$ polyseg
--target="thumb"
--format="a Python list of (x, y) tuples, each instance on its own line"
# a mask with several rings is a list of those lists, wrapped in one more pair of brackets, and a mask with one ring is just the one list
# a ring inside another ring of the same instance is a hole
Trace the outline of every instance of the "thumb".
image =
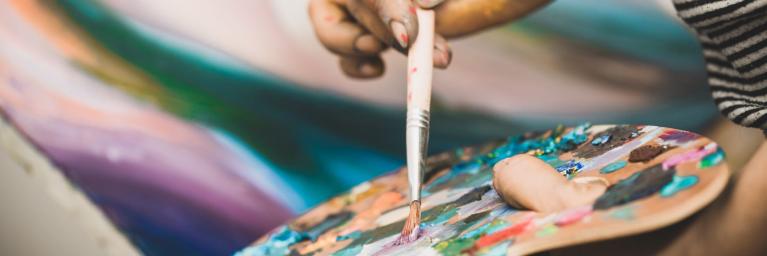
[(443, 2), (445, 0), (415, 0), (416, 3), (422, 8), (426, 9), (430, 9), (434, 8)]
[(407, 49), (415, 40), (418, 32), (418, 23), (415, 11), (415, 6), (411, 0), (376, 0), (374, 8), (378, 15), (383, 22), (388, 27), (393, 38), (396, 41), (395, 48)]

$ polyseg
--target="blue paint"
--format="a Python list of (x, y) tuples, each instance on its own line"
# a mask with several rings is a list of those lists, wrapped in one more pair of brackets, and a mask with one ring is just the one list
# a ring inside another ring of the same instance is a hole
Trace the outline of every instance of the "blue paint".
[(480, 254), (482, 255), (487, 256), (503, 256), (507, 255), (508, 249), (508, 248), (512, 243), (512, 241), (506, 241), (494, 246), (489, 249), (484, 253)]
[(359, 245), (339, 251), (331, 255), (333, 256), (354, 256), (359, 255), (362, 250), (362, 245)]
[(565, 175), (566, 177), (570, 177), (576, 174), (582, 170), (583, 166), (583, 164), (577, 161), (573, 160), (570, 160), (564, 164), (557, 167), (556, 168), (557, 171), (561, 174)]
[(457, 214), (458, 209), (457, 207), (455, 208), (451, 208), (444, 212), (439, 214), (437, 217), (432, 220), (425, 223), (423, 223), (423, 225), (430, 226), (438, 225), (448, 221), (451, 218)]
[(542, 160), (548, 164), (550, 166), (555, 168), (566, 163), (565, 161), (559, 159), (559, 156), (555, 154), (550, 154), (546, 155), (542, 155), (537, 157)]
[(601, 173), (606, 174), (614, 172), (623, 168), (627, 165), (627, 162), (624, 160), (620, 160), (607, 165), (600, 170)]
[(295, 231), (285, 226), (283, 226), (280, 230), (269, 237), (267, 241), (259, 245), (248, 247), (234, 254), (234, 256), (257, 256), (288, 255), (290, 251), (289, 247), (298, 242), (308, 239), (307, 235), (303, 233)]
[(695, 185), (698, 181), (698, 177), (694, 175), (688, 176), (674, 176), (671, 182), (665, 186), (660, 190), (660, 195), (663, 197), (669, 197), (674, 195), (680, 191), (684, 190)]
[(714, 166), (718, 164), (723, 160), (725, 156), (724, 151), (720, 148), (718, 148), (715, 152), (708, 155), (702, 158), (698, 164), (698, 167), (702, 169), (708, 168), (712, 166)]
[(359, 231), (355, 231), (345, 235), (341, 235), (336, 238), (336, 241), (341, 241), (351, 239), (358, 239), (361, 235), (362, 233)]
[(586, 130), (591, 127), (591, 123), (585, 123), (573, 128), (570, 132), (564, 133), (565, 128), (560, 126), (553, 130), (549, 136), (525, 139), (521, 136), (511, 137), (506, 144), (500, 146), (490, 153), (478, 159), (483, 163), (486, 163), (491, 166), (502, 160), (517, 154), (523, 153), (532, 152), (537, 156), (549, 154), (559, 151), (568, 151), (573, 149), (577, 146), (587, 141), (588, 137)]
[(593, 139), (591, 143), (592, 145), (597, 146), (602, 145), (610, 141), (612, 135), (608, 134), (606, 134)]

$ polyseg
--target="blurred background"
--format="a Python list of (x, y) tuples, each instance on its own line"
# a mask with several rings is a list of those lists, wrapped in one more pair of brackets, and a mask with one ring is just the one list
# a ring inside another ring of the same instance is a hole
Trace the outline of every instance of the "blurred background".
[[(359, 183), (395, 169), (404, 163), (405, 58), (394, 51), (386, 54), (387, 71), (383, 78), (367, 81), (348, 79), (338, 69), (338, 60), (318, 43), (309, 23), (306, 0), (233, 0), (211, 1), (165, 0), (71, 0), (50, 1), (0, 0), (0, 111), (9, 128), (0, 137), (16, 137), (31, 150), (23, 150), (9, 139), (0, 140), (0, 201), (0, 255), (100, 255), (109, 252), (157, 255), (229, 255), (288, 219)], [(693, 35), (676, 18), (669, 0), (558, 0), (520, 21), (452, 42), (454, 57), (450, 69), (435, 73), (430, 152), (439, 152), (533, 130), (585, 122), (651, 124), (690, 130), (716, 138), (727, 152), (734, 170), (741, 166), (759, 142), (760, 132), (734, 127), (719, 116), (707, 89), (701, 50)], [(62, 203), (84, 194), (83, 205)], [(82, 228), (83, 223), (104, 221), (95, 229)], [(49, 187), (67, 186), (77, 193), (64, 193)]]

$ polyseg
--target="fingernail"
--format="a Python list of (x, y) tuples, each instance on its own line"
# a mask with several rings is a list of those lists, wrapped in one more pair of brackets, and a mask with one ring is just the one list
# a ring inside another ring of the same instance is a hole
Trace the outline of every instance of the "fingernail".
[(448, 67), (451, 61), (452, 53), (450, 50), (446, 50), (435, 47), (434, 49), (434, 53), (435, 67), (443, 69)]
[(452, 52), (453, 51), (449, 50), (446, 52), (447, 64), (448, 66), (452, 61)]
[(381, 50), (381, 44), (378, 39), (371, 35), (367, 34), (359, 37), (355, 40), (354, 47), (357, 52), (370, 54), (375, 53)]
[(373, 75), (376, 72), (375, 67), (372, 63), (366, 62), (364, 62), (360, 64), (359, 69), (360, 73), (367, 76)]
[(409, 39), (406, 28), (403, 23), (396, 21), (392, 21), (390, 26), (393, 34), (395, 38), (401, 47), (406, 48), (407, 48)]
[(441, 3), (443, 1), (441, 0), (417, 0), (418, 4), (423, 8), (431, 8)]

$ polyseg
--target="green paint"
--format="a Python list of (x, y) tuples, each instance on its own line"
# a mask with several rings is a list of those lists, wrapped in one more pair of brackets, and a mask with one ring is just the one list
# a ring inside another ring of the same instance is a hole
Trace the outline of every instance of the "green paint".
[(540, 230), (536, 232), (536, 236), (539, 237), (544, 237), (552, 235), (557, 233), (558, 232), (558, 228), (554, 225), (552, 223), (541, 228)]
[(481, 226), (467, 232), (460, 237), (465, 238), (478, 238), (479, 236), (491, 233), (507, 227), (511, 224), (506, 221), (501, 219), (494, 219), (492, 222), (486, 223)]
[(708, 168), (712, 166), (714, 166), (720, 163), (725, 157), (724, 151), (720, 148), (719, 148), (713, 153), (708, 155), (701, 159), (699, 163), (698, 162), (698, 167), (702, 169)]
[(618, 219), (627, 220), (633, 220), (635, 216), (634, 211), (634, 207), (630, 205), (613, 210), (609, 215), (610, 217)]
[(457, 211), (458, 211), (458, 207), (454, 207), (449, 209), (448, 209), (440, 214), (433, 217), (433, 219), (427, 220), (424, 221), (424, 224), (429, 225), (436, 225), (441, 224), (448, 221), (451, 218), (456, 215)]
[(508, 247), (513, 243), (510, 241), (506, 241), (492, 247), (487, 250), (487, 251), (483, 252), (479, 252), (478, 255), (487, 256), (503, 256), (507, 255), (508, 251)]
[(475, 242), (478, 238), (455, 238), (457, 239), (452, 239), (441, 242), (434, 246), (433, 248), (444, 255), (460, 255), (462, 251), (469, 248), (473, 246)]
[(361, 232), (359, 231), (355, 231), (348, 234), (339, 236), (336, 239), (336, 241), (341, 241), (351, 239), (357, 239), (361, 236)]
[(357, 245), (357, 246), (346, 248), (342, 250), (336, 252), (331, 255), (333, 256), (354, 256), (359, 255), (362, 250), (362, 245)]
[(614, 172), (623, 168), (627, 165), (627, 162), (624, 160), (620, 160), (607, 165), (600, 170), (600, 173), (606, 174)]
[(665, 186), (660, 190), (660, 195), (663, 197), (669, 197), (674, 195), (680, 191), (686, 189), (695, 185), (698, 181), (698, 177), (693, 175), (688, 176), (674, 176), (671, 182)]
[(560, 161), (558, 154), (545, 154), (547, 155), (542, 155), (537, 157), (542, 160), (552, 167), (557, 168), (555, 167), (560, 166), (566, 162), (561, 160)]

